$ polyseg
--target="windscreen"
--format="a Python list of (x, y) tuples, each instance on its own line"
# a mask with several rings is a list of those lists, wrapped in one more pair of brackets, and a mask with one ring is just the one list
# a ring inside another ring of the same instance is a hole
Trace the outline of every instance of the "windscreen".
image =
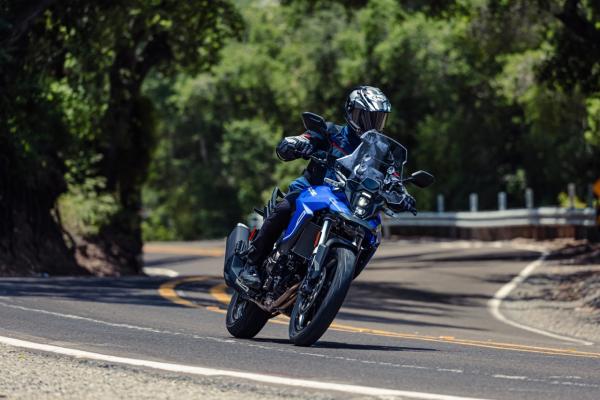
[(354, 152), (347, 156), (340, 158), (336, 161), (337, 170), (341, 172), (346, 178), (360, 182), (367, 178), (371, 178), (381, 184), (388, 173), (401, 177), (403, 167), (407, 159), (407, 152), (406, 148), (394, 140), (374, 130), (364, 133), (361, 137), (361, 143)]

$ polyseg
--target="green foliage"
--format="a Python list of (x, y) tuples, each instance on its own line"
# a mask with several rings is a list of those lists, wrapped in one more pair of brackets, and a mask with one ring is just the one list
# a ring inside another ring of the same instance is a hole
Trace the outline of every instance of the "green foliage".
[(0, 2), (0, 145), (7, 155), (0, 164), (17, 192), (39, 200), (48, 216), (58, 199), (68, 227), (85, 234), (119, 233), (139, 239), (141, 223), (145, 239), (191, 239), (223, 235), (255, 206), (260, 206), (274, 184), (284, 188), (303, 171), (304, 160), (284, 164), (275, 158), (274, 147), (281, 136), (301, 134), (300, 112), (312, 111), (343, 124), (342, 105), (348, 91), (357, 84), (379, 85), (390, 98), (393, 106), (386, 133), (409, 147), (408, 170), (427, 169), (437, 175), (436, 185), (416, 194), (420, 209), (433, 209), (436, 194), (444, 193), (448, 209), (465, 209), (469, 192), (479, 192), (481, 208), (495, 208), (497, 191), (508, 191), (511, 206), (522, 206), (524, 187), (532, 187), (538, 202), (553, 205), (569, 181), (581, 188), (597, 178), (600, 170), (600, 8), (592, 0), (487, 0), (425, 1), (364, 0), (354, 1), (234, 1), (240, 12), (228, 1), (71, 1), (63, 2)]
[[(483, 0), (407, 2), (388, 0), (362, 1), (301, 1), (271, 2), (245, 1), (240, 4), (247, 26), (241, 42), (230, 42), (224, 49), (221, 60), (208, 74), (180, 76), (172, 90), (150, 90), (146, 91), (163, 110), (160, 146), (174, 146), (171, 161), (159, 157), (154, 165), (155, 173), (168, 170), (175, 175), (201, 168), (212, 172), (196, 181), (163, 180), (157, 185), (151, 180), (145, 191), (164, 194), (164, 199), (153, 204), (171, 218), (181, 213), (178, 208), (164, 206), (182, 196), (212, 217), (221, 215), (220, 235), (261, 201), (274, 183), (283, 188), (302, 171), (305, 160), (283, 163), (274, 158), (273, 145), (280, 136), (301, 133), (300, 112), (312, 111), (343, 124), (341, 106), (348, 91), (357, 84), (379, 85), (390, 98), (393, 106), (386, 133), (409, 147), (408, 170), (427, 169), (437, 175), (436, 185), (424, 191), (414, 190), (421, 209), (433, 209), (437, 192), (445, 194), (448, 209), (464, 209), (470, 192), (479, 192), (482, 208), (495, 208), (497, 191), (508, 191), (510, 206), (522, 207), (524, 188), (533, 187), (538, 203), (553, 204), (570, 181), (582, 188), (600, 172), (598, 92), (583, 73), (594, 68), (599, 58), (578, 52), (582, 46), (568, 42), (579, 40), (559, 14), (573, 15), (566, 1)], [(232, 203), (209, 206), (205, 198), (191, 196), (188, 189), (178, 190), (181, 185), (194, 185)], [(582, 0), (576, 16), (598, 22), (598, 15), (592, 2)], [(180, 140), (184, 149), (206, 148), (204, 158), (178, 150)], [(185, 234), (205, 236), (206, 220)], [(582, 63), (578, 74), (564, 74), (573, 60)], [(181, 228), (173, 228), (176, 237), (182, 237)], [(225, 185), (215, 191), (215, 181)], [(223, 193), (235, 193), (232, 200)]]
[(514, 174), (505, 175), (504, 180), (506, 183), (506, 188), (508, 193), (517, 196), (521, 194), (526, 190), (527, 186), (527, 179), (526, 175), (525, 170), (520, 168), (516, 170)]
[[(560, 192), (557, 198), (559, 206), (562, 207), (567, 208), (571, 207), (570, 200), (568, 194), (565, 192)], [(578, 209), (586, 208), (587, 204), (582, 200), (579, 197), (575, 196), (574, 199), (573, 204), (574, 208), (580, 208)]]
[[(245, 217), (255, 206), (261, 207), (274, 183), (285, 189), (290, 181), (301, 173), (304, 165), (301, 161), (285, 165), (276, 158), (274, 148), (282, 136), (302, 133), (300, 113), (308, 108), (332, 118), (340, 115), (343, 96), (338, 79), (336, 60), (342, 56), (341, 50), (327, 41), (347, 28), (343, 21), (335, 21), (342, 8), (338, 6), (318, 12), (314, 20), (298, 21), (299, 28), (290, 27), (288, 22), (295, 17), (292, 10), (275, 4), (262, 6), (253, 5), (246, 8), (244, 14), (248, 27), (242, 43), (232, 42), (223, 50), (221, 62), (208, 73), (195, 76), (182, 75), (168, 89), (156, 75), (145, 85), (145, 90), (162, 111), (162, 138), (145, 192), (146, 206), (151, 219), (169, 223), (178, 238), (225, 235), (236, 221)], [(181, 204), (186, 204), (197, 217), (193, 225), (176, 224), (177, 216), (183, 213)], [(145, 229), (146, 238), (159, 238), (151, 233), (158, 229)]]
[(269, 125), (259, 120), (253, 120), (237, 120), (227, 123), (223, 137), (223, 143), (221, 149), (221, 158), (224, 168), (228, 171), (227, 182), (233, 187), (237, 188), (237, 196), (240, 205), (254, 204), (259, 205), (263, 199), (261, 197), (262, 192), (269, 189), (272, 185), (272, 172), (275, 162), (274, 158), (268, 156), (273, 150), (282, 134), (273, 130)]
[(600, 150), (600, 97), (591, 97), (586, 99), (586, 111), (587, 117), (586, 126), (586, 130), (584, 134), (584, 138), (588, 145), (592, 146)]
[(89, 178), (75, 185), (69, 185), (67, 192), (61, 195), (57, 201), (57, 205), (62, 221), (63, 226), (69, 233), (82, 237), (87, 237), (98, 234), (101, 228), (109, 222), (111, 217), (117, 212), (119, 208), (116, 199), (111, 194), (104, 191), (106, 183), (104, 179), (100, 178)]
[[(229, 38), (238, 37), (243, 25), (239, 14), (229, 0), (157, 1), (135, 0), (126, 2), (73, 0), (59, 2), (38, 0), (23, 2), (0, 2), (0, 147), (4, 153), (0, 163), (1, 193), (0, 212), (5, 218), (8, 242), (13, 244), (21, 240), (27, 248), (38, 248), (34, 241), (48, 236), (68, 256), (53, 210), (58, 202), (68, 226), (76, 233), (93, 236), (109, 248), (121, 248), (123, 256), (117, 261), (139, 271), (141, 244), (140, 226), (141, 186), (145, 182), (151, 157), (157, 141), (155, 106), (141, 91), (149, 72), (165, 75), (183, 72), (194, 74), (207, 70), (218, 61), (219, 52)], [(31, 237), (14, 237), (17, 231), (32, 232)], [(19, 223), (28, 225), (14, 229)]]

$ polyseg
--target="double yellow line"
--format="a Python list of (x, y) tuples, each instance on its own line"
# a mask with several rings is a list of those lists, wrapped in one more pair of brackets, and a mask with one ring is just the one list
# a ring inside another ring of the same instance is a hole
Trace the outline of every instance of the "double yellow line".
[(143, 252), (147, 254), (170, 254), (212, 257), (220, 257), (224, 255), (224, 249), (220, 247), (203, 247), (184, 245), (179, 246), (175, 245), (149, 244), (145, 244), (143, 250)]
[[(375, 336), (454, 344), (483, 348), (525, 352), (559, 356), (566, 356), (592, 358), (600, 358), (600, 353), (582, 351), (571, 349), (550, 348), (499, 342), (462, 339), (448, 336), (429, 336), (358, 327), (334, 323), (330, 326), (330, 330), (353, 333), (357, 333)], [(211, 278), (206, 276), (190, 276), (174, 279), (163, 283), (158, 290), (162, 297), (176, 304), (187, 307), (204, 308), (212, 312), (227, 313), (224, 309), (213, 306), (203, 306), (183, 298), (177, 292), (177, 287), (181, 285), (205, 281)], [(228, 305), (231, 297), (226, 291), (226, 286), (223, 282), (209, 288), (209, 294), (220, 303)], [(283, 316), (279, 316), (269, 321), (277, 324), (288, 324), (289, 319)]]

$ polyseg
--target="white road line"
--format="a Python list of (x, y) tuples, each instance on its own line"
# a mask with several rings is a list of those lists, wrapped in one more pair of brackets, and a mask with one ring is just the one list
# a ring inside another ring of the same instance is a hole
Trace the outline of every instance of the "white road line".
[[(365, 363), (366, 360), (362, 360), (354, 358), (328, 355), (298, 351), (291, 348), (282, 348), (257, 344), (250, 342), (219, 338), (208, 336), (203, 336), (148, 327), (121, 323), (110, 322), (72, 314), (66, 314), (45, 310), (27, 307), (19, 305), (7, 303), (0, 301), (0, 306), (8, 308), (37, 313), (58, 317), (88, 322), (112, 327), (139, 331), (164, 335), (169, 335), (217, 342), (255, 348), (268, 351), (272, 351), (313, 357), (317, 357), (329, 360), (340, 360), (346, 362)], [(381, 362), (375, 362), (377, 365), (396, 368), (406, 368), (430, 370), (428, 367), (412, 365), (405, 365)], [(441, 369), (437, 369), (438, 372), (451, 372)]]
[(526, 380), (529, 378), (525, 376), (514, 376), (498, 374), (496, 374), (491, 377), (496, 378), (504, 379), (517, 380)]
[(435, 369), (440, 372), (446, 372), (459, 373), (463, 373), (463, 370), (459, 369), (456, 369), (440, 368)]
[[(8, 308), (54, 316), (64, 318), (89, 322), (113, 327), (157, 333), (179, 335), (179, 333), (166, 331), (148, 327), (144, 327), (121, 323), (114, 323), (77, 315), (61, 313), (22, 306), (15, 304), (11, 304), (0, 302), (0, 306)], [(4, 297), (0, 297), (3, 299), (7, 299)]]
[(336, 391), (361, 395), (406, 397), (415, 399), (436, 400), (484, 400), (474, 398), (457, 396), (380, 388), (364, 386), (334, 383), (290, 378), (246, 372), (233, 371), (177, 364), (114, 356), (103, 354), (38, 343), (0, 336), (0, 343), (17, 347), (75, 357), (156, 369), (173, 372), (205, 376), (223, 376), (249, 380), (264, 383), (290, 386), (321, 390)]
[(172, 278), (180, 276), (179, 275), (179, 273), (171, 269), (166, 268), (154, 267), (144, 267), (143, 271), (146, 275), (151, 276), (164, 276)]
[(538, 259), (528, 265), (514, 278), (508, 283), (500, 288), (488, 302), (488, 308), (493, 317), (500, 321), (512, 326), (525, 330), (556, 339), (564, 341), (573, 342), (585, 345), (593, 345), (593, 343), (585, 340), (577, 339), (556, 334), (521, 324), (508, 319), (500, 312), (500, 307), (503, 301), (515, 288), (526, 280), (534, 271), (537, 267), (541, 265), (548, 256), (550, 252), (544, 251)]

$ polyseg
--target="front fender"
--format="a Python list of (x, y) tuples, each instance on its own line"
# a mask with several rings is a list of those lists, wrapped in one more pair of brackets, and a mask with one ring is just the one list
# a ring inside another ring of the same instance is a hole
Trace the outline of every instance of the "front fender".
[(354, 244), (350, 241), (346, 239), (338, 237), (334, 237), (336, 238), (332, 238), (328, 239), (325, 245), (329, 249), (333, 247), (342, 247), (347, 248), (352, 251), (356, 254), (358, 250)]
[(342, 238), (336, 237), (328, 239), (326, 243), (318, 246), (309, 268), (315, 275), (320, 273), (323, 263), (328, 255), (332, 248), (338, 247), (342, 247), (348, 249), (353, 252), (356, 257), (358, 250), (354, 244), (348, 240)]

